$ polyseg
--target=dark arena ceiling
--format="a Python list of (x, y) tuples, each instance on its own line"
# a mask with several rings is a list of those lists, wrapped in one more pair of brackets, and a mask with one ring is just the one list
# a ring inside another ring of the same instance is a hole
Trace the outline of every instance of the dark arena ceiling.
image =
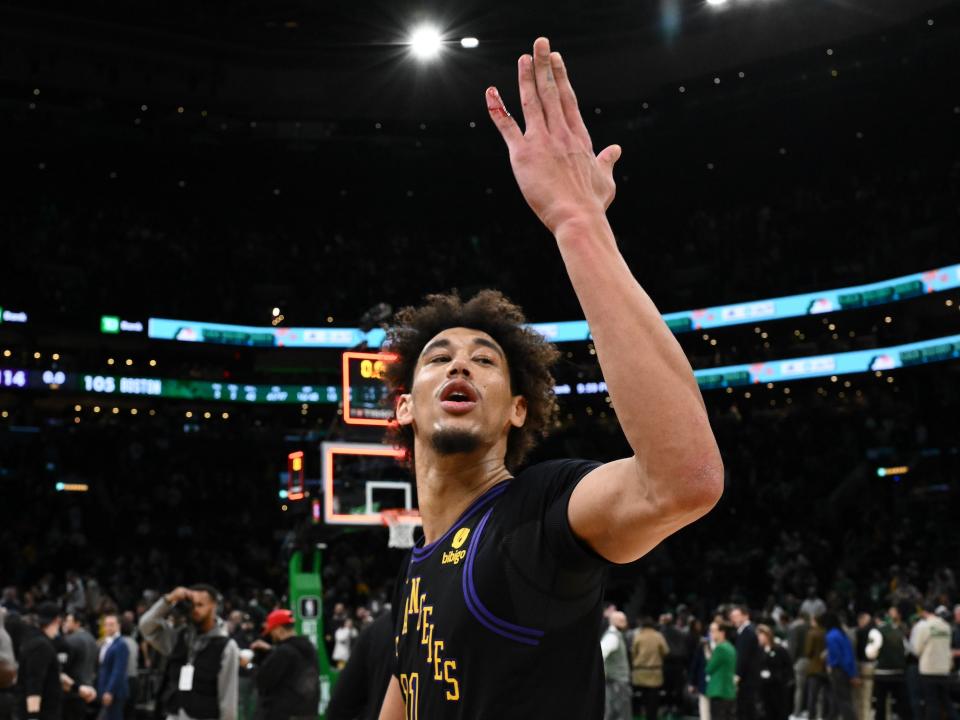
[[(0, 5), (0, 80), (11, 98), (27, 75), (35, 83), (103, 100), (166, 96), (174, 103), (215, 105), (221, 112), (258, 114), (261, 118), (378, 118), (412, 117), (435, 120), (476, 114), (484, 87), (492, 83), (504, 87), (508, 101), (513, 95), (513, 63), (538, 34), (548, 35), (580, 79), (582, 102), (601, 104), (629, 102), (668, 82), (733, 69), (769, 57), (790, 55), (856, 37), (880, 36), (887, 28), (935, 14), (940, 22), (956, 12), (957, 3), (944, 4), (941, 0), (727, 0), (718, 5), (699, 0), (562, 0), (558, 2), (484, 3), (303, 1), (74, 3), (55, 0), (21, 0)], [(433, 22), (447, 41), (441, 59), (420, 64), (410, 59), (406, 42), (411, 28), (422, 22)], [(480, 46), (467, 50), (458, 44), (464, 36), (477, 37)]]

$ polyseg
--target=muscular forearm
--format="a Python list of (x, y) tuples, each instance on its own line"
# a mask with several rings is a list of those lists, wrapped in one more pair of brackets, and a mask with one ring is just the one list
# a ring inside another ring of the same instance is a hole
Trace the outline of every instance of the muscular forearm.
[(716, 470), (721, 466), (719, 455), (709, 424), (700, 392), (687, 359), (652, 301), (636, 280), (616, 246), (614, 236), (605, 216), (597, 214), (564, 224), (556, 230), (556, 239), (570, 278), (588, 322), (615, 412), (628, 442), (651, 477), (677, 478), (703, 469)]

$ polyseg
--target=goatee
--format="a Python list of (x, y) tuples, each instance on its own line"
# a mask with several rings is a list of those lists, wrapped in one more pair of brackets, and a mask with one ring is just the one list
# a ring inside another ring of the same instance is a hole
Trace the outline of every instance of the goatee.
[(475, 434), (464, 430), (452, 429), (443, 429), (436, 432), (431, 439), (432, 446), (437, 453), (442, 456), (463, 453), (470, 453), (478, 449), (480, 444), (479, 439)]

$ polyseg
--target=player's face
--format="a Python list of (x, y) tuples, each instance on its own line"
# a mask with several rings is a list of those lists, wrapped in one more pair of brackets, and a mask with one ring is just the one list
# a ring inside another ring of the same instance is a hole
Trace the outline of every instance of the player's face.
[(411, 392), (402, 396), (397, 407), (397, 420), (402, 425), (411, 425), (418, 440), (427, 442), (440, 454), (477, 451), (505, 439), (511, 427), (522, 427), (526, 413), (526, 403), (523, 397), (511, 394), (508, 360), (500, 347), (488, 333), (458, 326), (439, 333), (426, 344), (415, 367)]

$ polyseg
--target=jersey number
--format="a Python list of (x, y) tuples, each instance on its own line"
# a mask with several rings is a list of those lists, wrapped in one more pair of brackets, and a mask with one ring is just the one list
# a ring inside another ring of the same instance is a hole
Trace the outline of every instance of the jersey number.
[(404, 700), (405, 712), (405, 720), (418, 720), (419, 678), (419, 673), (410, 673), (409, 675), (401, 673), (399, 678)]

